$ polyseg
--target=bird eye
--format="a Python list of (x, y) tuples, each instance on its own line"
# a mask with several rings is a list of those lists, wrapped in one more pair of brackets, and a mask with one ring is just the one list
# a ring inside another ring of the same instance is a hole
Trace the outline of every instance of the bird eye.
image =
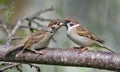
[(61, 23), (56, 24), (59, 26), (60, 24)]
[(75, 25), (71, 23), (70, 26), (71, 26)]

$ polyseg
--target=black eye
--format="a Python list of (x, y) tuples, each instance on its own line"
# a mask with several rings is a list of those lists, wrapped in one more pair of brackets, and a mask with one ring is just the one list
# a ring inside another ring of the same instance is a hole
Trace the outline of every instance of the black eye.
[(60, 25), (60, 23), (56, 24), (59, 25)]
[(71, 26), (75, 25), (71, 23), (70, 26)]

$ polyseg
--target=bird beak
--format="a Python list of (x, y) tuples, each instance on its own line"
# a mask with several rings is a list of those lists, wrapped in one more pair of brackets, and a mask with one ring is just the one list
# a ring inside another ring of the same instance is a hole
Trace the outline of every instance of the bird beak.
[(59, 29), (61, 26), (63, 26), (63, 23), (61, 21), (58, 26)]
[(63, 26), (63, 25), (62, 21), (59, 25), (59, 26)]
[(60, 28), (63, 24), (61, 21), (58, 25), (57, 23), (57, 26), (54, 25), (50, 27), (53, 29), (57, 29)]
[(65, 20), (61, 20), (60, 23), (61, 21), (61, 26), (67, 26), (67, 23), (66, 25)]

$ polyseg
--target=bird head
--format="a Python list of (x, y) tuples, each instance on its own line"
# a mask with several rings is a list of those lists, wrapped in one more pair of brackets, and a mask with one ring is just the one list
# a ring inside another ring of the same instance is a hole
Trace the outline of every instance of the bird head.
[(55, 19), (53, 20), (49, 23), (47, 30), (48, 28), (48, 31), (55, 32), (63, 25), (62, 21), (63, 22), (62, 20)]
[(63, 25), (64, 27), (65, 25), (67, 29), (72, 27), (80, 23), (76, 20), (72, 18), (68, 18), (64, 20)]

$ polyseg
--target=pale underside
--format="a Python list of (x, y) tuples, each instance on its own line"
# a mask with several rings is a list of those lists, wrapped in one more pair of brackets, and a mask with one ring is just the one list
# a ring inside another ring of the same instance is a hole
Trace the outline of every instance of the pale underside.
[[(73, 27), (69, 28), (68, 27), (67, 35), (72, 41), (82, 47), (91, 46), (102, 46), (102, 44), (100, 42), (96, 41), (84, 36), (80, 36), (82, 35), (76, 33), (77, 30)], [(80, 24), (76, 25), (77, 26)]]

